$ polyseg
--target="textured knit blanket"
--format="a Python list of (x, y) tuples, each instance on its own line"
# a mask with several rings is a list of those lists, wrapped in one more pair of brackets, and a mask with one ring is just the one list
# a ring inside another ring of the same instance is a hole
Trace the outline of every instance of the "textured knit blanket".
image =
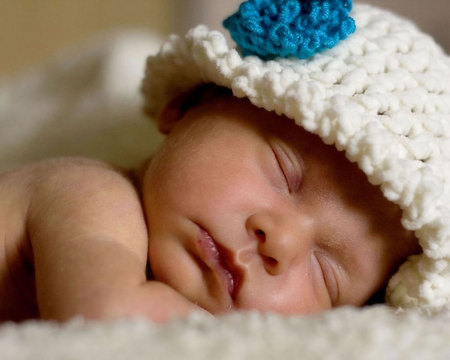
[[(197, 314), (163, 325), (157, 325), (143, 319), (109, 322), (86, 322), (81, 319), (75, 319), (65, 324), (37, 321), (16, 324), (8, 323), (0, 324), (0, 360), (21, 359), (45, 360), (62, 359), (127, 359), (399, 359), (450, 359), (450, 314), (442, 313), (431, 317), (411, 311), (406, 312), (396, 311), (385, 306), (377, 306), (360, 309), (344, 308), (313, 316), (284, 317), (272, 314), (238, 313), (223, 317), (213, 318)], [(160, 141), (155, 129), (141, 113), (141, 102), (138, 90), (143, 71), (145, 56), (156, 50), (159, 42), (155, 35), (139, 32), (128, 32), (103, 37), (64, 53), (45, 65), (32, 69), (13, 79), (6, 79), (0, 82), (0, 170), (5, 170), (30, 162), (53, 156), (79, 155), (95, 157), (124, 166), (135, 166), (148, 156)]]

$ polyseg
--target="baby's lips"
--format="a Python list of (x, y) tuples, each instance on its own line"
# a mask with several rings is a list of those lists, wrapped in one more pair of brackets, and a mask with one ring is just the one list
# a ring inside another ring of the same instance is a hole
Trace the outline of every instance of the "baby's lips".
[(228, 293), (233, 301), (235, 300), (243, 277), (243, 272), (235, 263), (232, 251), (227, 248), (215, 240), (208, 231), (201, 227), (201, 231), (199, 236), (198, 243), (200, 252), (207, 266), (211, 268), (219, 277), (222, 281)]

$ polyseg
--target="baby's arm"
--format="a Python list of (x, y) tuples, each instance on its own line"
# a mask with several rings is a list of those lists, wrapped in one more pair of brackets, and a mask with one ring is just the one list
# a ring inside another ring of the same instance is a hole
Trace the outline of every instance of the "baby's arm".
[(155, 281), (147, 281), (145, 273), (147, 258), (148, 234), (138, 194), (130, 180), (107, 165), (89, 160), (73, 159), (64, 163), (58, 160), (38, 175), (28, 218), (28, 229), (34, 254), (37, 296), (41, 317), (62, 320), (79, 314), (89, 318), (112, 318), (141, 315), (156, 321), (165, 321), (175, 316), (185, 315), (197, 307), (166, 285)]

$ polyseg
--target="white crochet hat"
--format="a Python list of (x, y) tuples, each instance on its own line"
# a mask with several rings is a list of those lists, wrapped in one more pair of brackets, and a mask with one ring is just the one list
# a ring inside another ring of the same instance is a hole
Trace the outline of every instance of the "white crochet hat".
[(410, 257), (390, 280), (387, 291), (387, 301), (392, 305), (406, 308), (419, 307), (431, 312), (450, 306), (450, 60), (432, 39), (418, 30), (415, 25), (391, 13), (371, 6), (361, 4), (355, 5), (350, 15), (356, 22), (356, 32), (335, 47), (315, 55), (309, 59), (281, 58), (265, 61), (255, 56), (242, 57), (239, 51), (228, 46), (225, 37), (219, 32), (198, 25), (184, 37), (172, 36), (157, 55), (149, 57), (142, 89), (146, 103), (146, 111), (156, 117), (174, 97), (205, 83), (211, 83), (230, 88), (236, 97), (246, 97), (256, 106), (292, 118), (300, 126), (322, 138), (324, 142), (344, 151), (349, 160), (357, 163), (372, 184), (379, 185), (387, 198), (403, 210), (402, 223), (405, 228), (414, 231), (423, 249), (423, 254)]

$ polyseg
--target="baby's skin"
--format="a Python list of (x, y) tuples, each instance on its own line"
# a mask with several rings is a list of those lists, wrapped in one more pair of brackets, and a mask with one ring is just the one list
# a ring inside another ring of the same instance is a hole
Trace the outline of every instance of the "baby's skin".
[[(400, 225), (400, 209), (383, 197), (379, 188), (369, 184), (363, 173), (340, 152), (295, 125), (291, 120), (252, 106), (248, 101), (228, 96), (222, 96), (192, 107), (172, 126), (165, 142), (135, 180), (131, 173), (94, 160), (76, 158), (51, 160), (0, 175), (0, 320), (21, 320), (31, 318), (64, 320), (77, 315), (93, 319), (105, 319), (142, 316), (161, 323), (196, 310), (219, 314), (235, 310), (253, 309), (288, 314), (312, 313), (347, 304), (361, 306), (379, 289), (407, 256), (420, 251), (416, 239)], [(149, 279), (147, 265), (152, 269)]]
[(183, 315), (196, 307), (165, 284), (146, 280), (146, 273), (148, 234), (139, 195), (131, 179), (127, 174), (102, 163), (86, 159), (59, 159), (45, 162), (2, 175), (0, 179), (0, 195), (2, 199), (0, 209), (1, 248), (0, 259), (0, 320), (18, 320), (33, 318), (64, 320), (77, 315), (98, 319), (125, 317), (142, 315), (160, 322), (176, 315)]

